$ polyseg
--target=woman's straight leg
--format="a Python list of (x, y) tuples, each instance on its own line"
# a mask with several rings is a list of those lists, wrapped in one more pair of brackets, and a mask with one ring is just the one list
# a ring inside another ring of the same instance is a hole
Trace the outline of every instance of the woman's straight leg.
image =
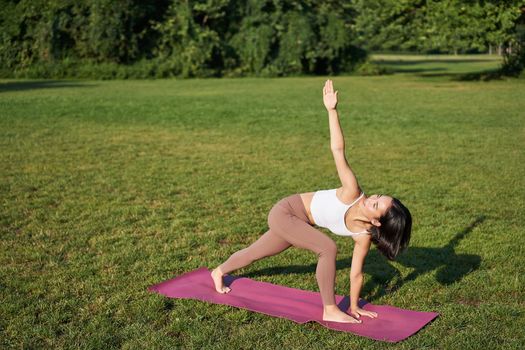
[(270, 230), (269, 230), (257, 240), (249, 246), (236, 252), (229, 257), (224, 263), (219, 266), (220, 271), (224, 274), (228, 273), (246, 266), (257, 260), (280, 253), (290, 247), (291, 244)]

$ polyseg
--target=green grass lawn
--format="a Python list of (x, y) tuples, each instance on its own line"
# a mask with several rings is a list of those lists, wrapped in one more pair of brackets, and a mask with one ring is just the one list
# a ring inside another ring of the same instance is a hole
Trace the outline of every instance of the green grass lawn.
[[(123, 81), (0, 81), (0, 348), (118, 348), (341, 349), (355, 348), (378, 349), (461, 349), (522, 348), (525, 343), (525, 248), (524, 227), (525, 161), (525, 80), (459, 81), (449, 75), (423, 76), (425, 64), (438, 65), (453, 73), (478, 72), (477, 62), (422, 63), (417, 60), (402, 67), (413, 72), (374, 77), (334, 77), (334, 84), (339, 91), (341, 124), (345, 134), (347, 157), (366, 193), (388, 193), (398, 197), (411, 209), (414, 222), (410, 249), (392, 264), (372, 250), (365, 266), (366, 280), (361, 296), (373, 303), (440, 313), (440, 317), (414, 336), (398, 344), (378, 342), (311, 323), (306, 325), (230, 307), (191, 300), (170, 299), (148, 292), (146, 287), (203, 265), (211, 269), (267, 231), (267, 215), (273, 204), (286, 195), (340, 186), (329, 146), (328, 120), (320, 97), (325, 77), (269, 79), (235, 79)], [(257, 262), (233, 274), (297, 288), (318, 291), (315, 275), (316, 255), (308, 251), (291, 248), (281, 254)], [(336, 294), (348, 295), (352, 240), (324, 231), (338, 243)], [(481, 61), (493, 68), (499, 63)]]

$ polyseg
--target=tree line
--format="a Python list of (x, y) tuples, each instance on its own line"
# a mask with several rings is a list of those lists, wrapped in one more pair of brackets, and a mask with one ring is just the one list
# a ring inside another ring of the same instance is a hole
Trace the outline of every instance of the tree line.
[(502, 55), (504, 49), (512, 49), (512, 45), (516, 45), (515, 38), (517, 24), (523, 10), (520, 5), (525, 5), (524, 1), (481, 1), (447, 0), (443, 1), (429, 0), (412, 0), (404, 1), (382, 0), (357, 0), (354, 7), (359, 13), (355, 20), (356, 36), (356, 43), (369, 50), (408, 51), (431, 53), (491, 53), (497, 52)]
[(73, 76), (106, 77), (155, 77), (264, 76), (281, 76), (303, 74), (335, 74), (354, 71), (366, 60), (368, 51), (405, 51), (425, 53), (464, 53), (499, 52), (523, 67), (523, 2), (514, 0), (503, 1), (461, 0), (355, 0), (351, 1), (329, 0), (171, 0), (144, 1), (133, 0), (0, 0), (0, 76), (25, 76), (56, 77)]

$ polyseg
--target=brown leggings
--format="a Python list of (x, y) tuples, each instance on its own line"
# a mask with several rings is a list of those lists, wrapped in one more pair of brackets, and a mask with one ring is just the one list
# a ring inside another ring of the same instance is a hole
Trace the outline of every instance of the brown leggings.
[(300, 195), (295, 194), (282, 199), (273, 206), (268, 215), (269, 230), (262, 235), (259, 239), (249, 246), (231, 255), (219, 268), (225, 274), (246, 266), (259, 259), (277, 254), (292, 246), (312, 251), (318, 255), (318, 261), (316, 272), (316, 277), (319, 287), (323, 305), (335, 305), (334, 287), (336, 272), (336, 261), (337, 247), (334, 241), (322, 232), (314, 228), (310, 223)]

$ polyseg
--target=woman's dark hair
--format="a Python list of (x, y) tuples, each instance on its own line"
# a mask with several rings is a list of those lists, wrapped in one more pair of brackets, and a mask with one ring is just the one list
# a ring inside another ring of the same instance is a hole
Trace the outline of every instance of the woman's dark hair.
[(371, 239), (381, 253), (390, 260), (394, 260), (397, 256), (400, 253), (407, 248), (410, 240), (412, 223), (412, 218), (408, 209), (397, 199), (393, 197), (392, 205), (385, 215), (379, 219), (381, 226), (379, 227), (373, 226), (371, 230)]

